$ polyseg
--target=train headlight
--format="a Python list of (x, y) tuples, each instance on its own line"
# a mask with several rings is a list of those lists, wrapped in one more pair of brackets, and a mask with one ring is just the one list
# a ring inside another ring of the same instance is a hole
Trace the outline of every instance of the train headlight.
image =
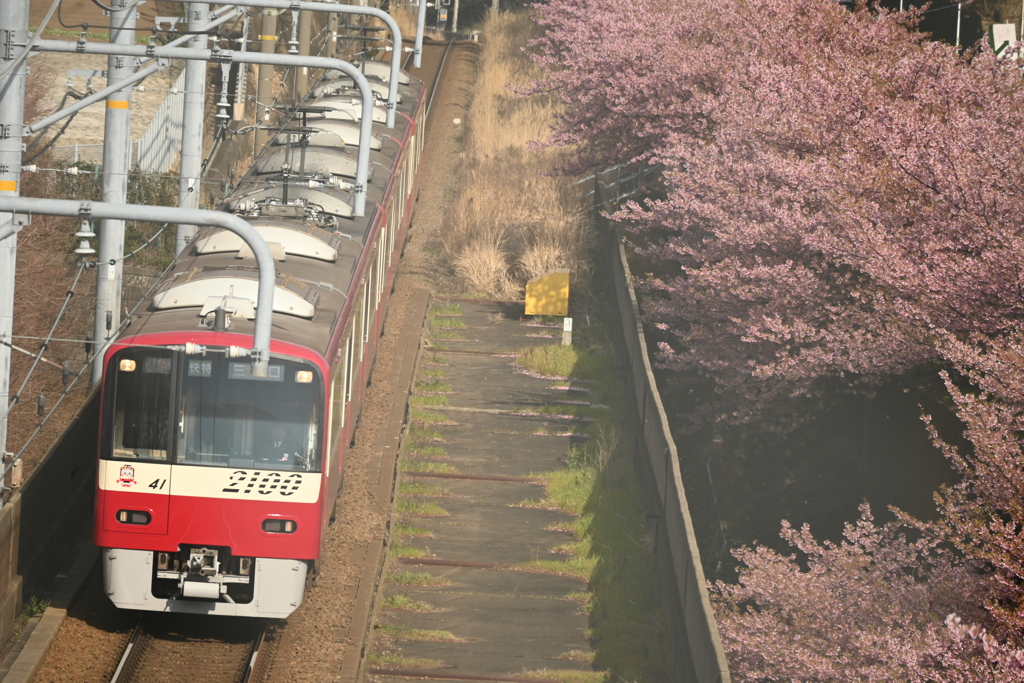
[(128, 510), (119, 510), (116, 515), (117, 521), (124, 524), (143, 525), (148, 525), (151, 521), (151, 517), (150, 513), (144, 511)]
[(132, 359), (123, 359), (120, 361), (119, 368), (120, 370), (126, 372), (134, 372), (136, 368), (136, 361)]
[(296, 374), (296, 379), (295, 377), (297, 383), (311, 383), (313, 380), (313, 371), (297, 371)]
[(296, 522), (292, 520), (278, 519), (265, 519), (262, 523), (262, 528), (265, 532), (272, 533), (294, 533), (297, 528)]

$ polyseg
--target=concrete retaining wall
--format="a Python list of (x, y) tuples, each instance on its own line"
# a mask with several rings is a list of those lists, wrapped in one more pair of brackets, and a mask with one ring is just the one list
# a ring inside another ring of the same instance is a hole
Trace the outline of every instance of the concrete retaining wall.
[(45, 593), (59, 573), (66, 569), (73, 559), (76, 545), (91, 528), (99, 403), (97, 391), (93, 393), (76, 414), (68, 428), (57, 440), (20, 489), (14, 492), (0, 512), (0, 610), (0, 644), (10, 639), (25, 598), (38, 593)]
[[(622, 333), (617, 345), (627, 381), (632, 388), (640, 434), (636, 446), (648, 519), (653, 527), (672, 644), (675, 683), (726, 683), (731, 680), (710, 602), (682, 479), (677, 451), (651, 368), (638, 306), (621, 240), (603, 217), (597, 217), (608, 240), (602, 255), (610, 272)], [(601, 200), (602, 186), (597, 182), (598, 207), (607, 208)]]

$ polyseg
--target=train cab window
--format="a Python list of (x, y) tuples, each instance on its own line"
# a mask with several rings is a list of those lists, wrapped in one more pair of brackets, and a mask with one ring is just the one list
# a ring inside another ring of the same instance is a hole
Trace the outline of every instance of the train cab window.
[(163, 349), (129, 348), (115, 353), (107, 370), (103, 458), (158, 461), (192, 465), (304, 471), (321, 471), (323, 383), (319, 370), (309, 363), (272, 357), (269, 378), (252, 377), (250, 365), (213, 352), (199, 358)]
[(171, 352), (146, 348), (129, 348), (114, 355), (108, 368), (106, 379), (107, 420), (104, 452), (109, 458), (167, 461), (170, 426), (174, 358)]
[(264, 378), (253, 377), (249, 362), (214, 356), (187, 359), (183, 376), (176, 437), (176, 460), (178, 464), (306, 471), (320, 471), (320, 431), (318, 406), (322, 403), (322, 381), (313, 366), (304, 363), (275, 358), (271, 360), (269, 376)]

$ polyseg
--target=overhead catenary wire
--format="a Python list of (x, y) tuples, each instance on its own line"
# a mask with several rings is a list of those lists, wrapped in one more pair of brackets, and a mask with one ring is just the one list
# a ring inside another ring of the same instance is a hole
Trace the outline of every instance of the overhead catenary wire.
[(82, 274), (86, 266), (84, 259), (80, 264), (78, 272), (70, 289), (66, 294), (65, 299), (61, 308), (57, 315), (48, 335), (41, 345), (40, 349), (22, 382), (18, 390), (6, 408), (4, 415), (5, 417), (10, 414), (11, 410), (19, 403), (21, 395), (31, 378), (49, 344), (53, 341), (53, 336), (74, 294)]
[[(32, 433), (10, 461), (4, 464), (4, 468), (0, 475), (0, 482), (4, 481), (7, 474), (28, 448), (76, 385), (104, 349), (103, 345), (96, 345), (100, 347), (87, 357), (86, 361), (74, 376), (53, 406), (38, 424)], [(144, 301), (150, 296), (161, 280), (173, 267), (173, 260), (155, 281), (136, 305), (121, 322), (116, 330), (111, 333), (115, 336), (121, 333), (130, 323), (131, 317)], [(48, 337), (50, 342), (61, 342), (82, 343), (89, 340), (77, 339), (67, 339)], [(39, 340), (44, 338), (25, 335), (12, 335), (12, 339)]]

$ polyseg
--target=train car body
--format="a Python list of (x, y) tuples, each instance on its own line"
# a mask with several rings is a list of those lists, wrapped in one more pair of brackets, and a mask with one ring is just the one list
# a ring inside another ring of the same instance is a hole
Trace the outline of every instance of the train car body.
[(396, 128), (376, 124), (365, 216), (354, 217), (348, 184), (356, 169), (351, 138), (331, 133), (337, 121), (284, 132), (227, 196), (220, 208), (243, 216), (265, 239), (277, 263), (269, 377), (253, 377), (248, 359), (232, 357), (232, 347), (251, 347), (259, 271), (251, 251), (235, 234), (217, 229), (201, 229), (105, 354), (94, 527), (95, 542), (101, 548), (106, 592), (118, 608), (283, 618), (301, 604), (305, 588), (318, 569), (322, 539), (340, 492), (347, 448), (351, 445), (415, 197), (426, 105), (424, 84), (403, 74)]

